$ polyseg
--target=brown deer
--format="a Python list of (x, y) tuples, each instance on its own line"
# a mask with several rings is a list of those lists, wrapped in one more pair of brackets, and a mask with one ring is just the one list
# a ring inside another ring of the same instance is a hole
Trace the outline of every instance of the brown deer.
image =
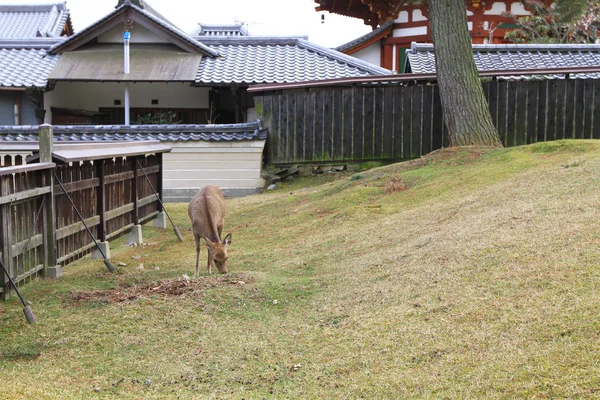
[(194, 277), (197, 277), (199, 272), (199, 259), (201, 244), (199, 239), (203, 238), (208, 250), (208, 258), (207, 269), (209, 274), (212, 274), (211, 267), (216, 266), (220, 273), (228, 273), (226, 263), (228, 258), (227, 251), (228, 247), (231, 243), (232, 237), (231, 233), (226, 236), (224, 240), (221, 240), (221, 236), (224, 225), (224, 219), (226, 212), (225, 201), (220, 189), (216, 186), (206, 186), (200, 190), (190, 202), (188, 208), (188, 213), (191, 220), (193, 229), (196, 246), (196, 267)]

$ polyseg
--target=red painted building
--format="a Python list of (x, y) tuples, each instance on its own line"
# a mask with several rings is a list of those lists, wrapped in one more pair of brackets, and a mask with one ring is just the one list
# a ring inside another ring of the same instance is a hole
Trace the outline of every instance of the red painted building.
[[(388, 0), (315, 0), (317, 11), (327, 11), (338, 14), (363, 19), (367, 25), (373, 26), (374, 31), (357, 39), (338, 47), (337, 50), (394, 71), (402, 71), (405, 59), (405, 52), (410, 46), (412, 42), (425, 43), (432, 43), (431, 29), (429, 25), (427, 4), (410, 4), (406, 3), (394, 8)], [(519, 1), (508, 0), (504, 1), (494, 0), (485, 1), (479, 0), (467, 0), (467, 17), (473, 44), (496, 44), (509, 43), (503, 38), (507, 31), (516, 28), (514, 21), (503, 14), (510, 13), (518, 17), (530, 15), (530, 11)], [(552, 1), (542, 0), (540, 2), (549, 5)]]

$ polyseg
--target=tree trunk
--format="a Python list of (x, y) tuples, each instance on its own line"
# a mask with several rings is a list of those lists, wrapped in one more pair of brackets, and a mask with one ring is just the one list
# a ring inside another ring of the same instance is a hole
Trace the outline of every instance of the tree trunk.
[(429, 0), (429, 15), (434, 44), (437, 75), (441, 98), (442, 108), (449, 134), (451, 146), (481, 145), (502, 146), (497, 130), (492, 122), (489, 107), (486, 101), (473, 57), (471, 40), (468, 29), (466, 4), (465, 0)]

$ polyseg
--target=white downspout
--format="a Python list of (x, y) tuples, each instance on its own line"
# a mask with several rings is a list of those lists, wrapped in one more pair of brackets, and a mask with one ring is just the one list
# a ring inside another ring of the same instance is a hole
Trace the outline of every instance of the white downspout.
[(393, 73), (397, 73), (397, 46), (395, 43), (393, 46), (392, 66), (392, 71)]
[[(126, 31), (123, 32), (124, 46), (124, 73), (125, 75), (129, 74), (130, 60), (130, 32)], [(125, 83), (124, 102), (125, 125), (130, 125), (130, 110), (129, 87), (129, 83), (127, 82)]]

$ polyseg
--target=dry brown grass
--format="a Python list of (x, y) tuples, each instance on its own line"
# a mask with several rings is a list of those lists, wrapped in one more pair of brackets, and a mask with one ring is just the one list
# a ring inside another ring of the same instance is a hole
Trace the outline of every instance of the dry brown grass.
[[(597, 398), (600, 385), (600, 317), (598, 313), (600, 278), (600, 145), (594, 141), (567, 141), (503, 150), (468, 148), (443, 151), (426, 158), (361, 173), (361, 180), (344, 176), (340, 180), (312, 187), (310, 179), (295, 181), (276, 192), (229, 200), (225, 231), (235, 234), (230, 257), (232, 274), (246, 274), (245, 284), (228, 283), (226, 276), (213, 287), (201, 287), (177, 296), (150, 294), (151, 288), (193, 271), (195, 255), (183, 205), (169, 205), (169, 211), (186, 237), (185, 243), (178, 243), (171, 233), (144, 228), (144, 234), (158, 245), (143, 249), (115, 248), (113, 261), (126, 261), (139, 254), (149, 270), (124, 267), (116, 277), (104, 272), (98, 261), (86, 260), (67, 269), (63, 280), (35, 282), (24, 289), (41, 323), (27, 328), (16, 301), (0, 305), (0, 358), (1, 394), (13, 398), (361, 398)], [(122, 302), (72, 301), (73, 293), (110, 293), (136, 287), (142, 289), (136, 298)], [(393, 179), (407, 183), (404, 191), (385, 194), (385, 184)]]
[(385, 184), (384, 189), (385, 193), (389, 194), (403, 191), (406, 189), (406, 185), (404, 183), (401, 178), (392, 178)]

